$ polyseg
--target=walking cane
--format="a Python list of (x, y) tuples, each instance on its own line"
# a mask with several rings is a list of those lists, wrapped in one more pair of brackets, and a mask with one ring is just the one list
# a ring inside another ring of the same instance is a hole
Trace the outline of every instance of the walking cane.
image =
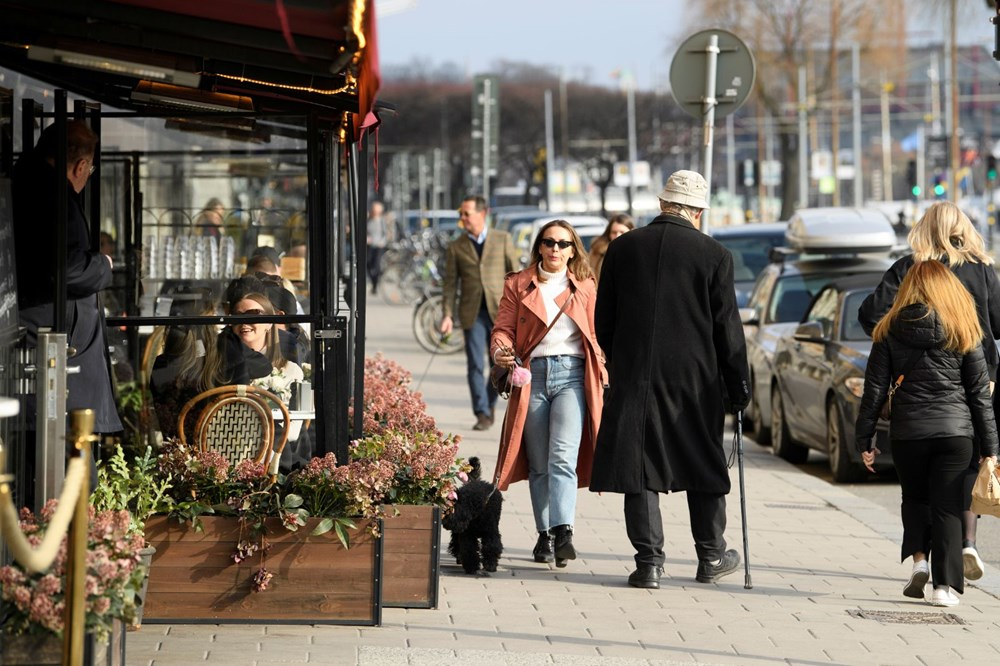
[(753, 587), (750, 571), (750, 560), (748, 540), (746, 505), (746, 496), (744, 470), (744, 446), (742, 428), (743, 411), (739, 410), (736, 415), (735, 424), (735, 444), (738, 454), (738, 463), (743, 540), (745, 579), (745, 589), (752, 589)]

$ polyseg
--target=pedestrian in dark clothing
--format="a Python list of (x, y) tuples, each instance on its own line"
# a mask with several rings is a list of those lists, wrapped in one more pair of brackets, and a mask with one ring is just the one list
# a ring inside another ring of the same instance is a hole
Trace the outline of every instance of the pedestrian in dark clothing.
[[(964, 591), (961, 512), (966, 503), (962, 480), (973, 449), (973, 438), (978, 439), (983, 456), (996, 457), (998, 447), (997, 430), (990, 397), (988, 371), (981, 342), (983, 336), (972, 295), (942, 262), (927, 260), (913, 264), (900, 285), (891, 309), (874, 328), (872, 350), (866, 367), (864, 391), (856, 425), (856, 444), (869, 471), (880, 450), (871, 446), (880, 410), (897, 375), (902, 371), (903, 380), (894, 391), (891, 404), (890, 433), (894, 464), (898, 473), (902, 495), (901, 511), (904, 533), (900, 559), (913, 558), (913, 571), (902, 593), (907, 597), (924, 598), (925, 583), (933, 575), (933, 592), (926, 600), (934, 606), (954, 606), (960, 602), (955, 593)], [(932, 558), (929, 572), (927, 560), (928, 552)]]
[(725, 549), (726, 503), (730, 482), (723, 443), (725, 412), (735, 413), (749, 403), (749, 375), (744, 337), (735, 299), (732, 256), (721, 244), (699, 231), (701, 214), (708, 204), (705, 178), (690, 170), (673, 173), (659, 197), (662, 213), (647, 226), (622, 235), (609, 245), (603, 265), (596, 307), (596, 335), (608, 361), (610, 377), (596, 449), (590, 490), (625, 493), (625, 520), (637, 567), (627, 582), (635, 587), (658, 588), (665, 558), (658, 493), (686, 491), (698, 561), (696, 580), (710, 583), (738, 568), (739, 552)]
[[(14, 239), (18, 294), (19, 323), (27, 329), (27, 344), (36, 347), (38, 329), (54, 326), (56, 254), (52, 246), (58, 224), (56, 202), (58, 188), (67, 188), (66, 324), (67, 344), (76, 350), (69, 363), (80, 371), (68, 376), (67, 410), (92, 409), (95, 414), (94, 432), (110, 433), (122, 431), (109, 371), (108, 347), (103, 313), (98, 294), (112, 283), (112, 259), (92, 249), (89, 227), (80, 196), (92, 173), (98, 137), (83, 121), (69, 121), (67, 125), (67, 172), (59, 175), (54, 167), (58, 147), (55, 124), (45, 129), (34, 149), (25, 151), (14, 167), (12, 177)], [(33, 427), (35, 415), (31, 412), (26, 421)]]
[[(993, 339), (1000, 338), (1000, 285), (992, 257), (986, 252), (983, 240), (967, 216), (952, 202), (939, 202), (932, 205), (909, 233), (908, 241), (914, 253), (898, 260), (885, 274), (880, 284), (859, 309), (859, 322), (870, 336), (876, 325), (890, 310), (901, 282), (916, 263), (928, 260), (938, 260), (947, 265), (972, 296), (975, 303), (980, 327), (983, 333), (982, 345), (992, 389), (996, 381), (1000, 357)], [(978, 472), (979, 442), (974, 440), (968, 468), (962, 476), (966, 497), (963, 515), (963, 556), (965, 577), (972, 581), (981, 578), (984, 571), (976, 546), (978, 516), (970, 510), (972, 487)]]

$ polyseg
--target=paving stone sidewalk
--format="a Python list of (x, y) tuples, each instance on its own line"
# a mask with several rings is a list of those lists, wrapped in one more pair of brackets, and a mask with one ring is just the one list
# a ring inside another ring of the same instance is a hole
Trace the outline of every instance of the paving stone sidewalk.
[[(662, 497), (667, 543), (666, 573), (660, 590), (637, 590), (625, 584), (634, 562), (623, 524), (621, 496), (580, 491), (575, 538), (580, 557), (563, 570), (531, 561), (535, 533), (526, 483), (516, 484), (505, 495), (502, 529), (505, 549), (497, 574), (469, 577), (444, 555), (439, 609), (432, 610), (384, 609), (381, 627), (218, 625), (148, 625), (128, 636), (128, 664), (393, 664), (560, 664), (610, 666), (645, 664), (939, 664), (958, 660), (993, 661), (1000, 658), (1000, 574), (991, 568), (976, 586), (968, 586), (959, 607), (939, 610), (900, 594), (910, 566), (899, 563), (899, 517), (843, 489), (805, 474), (747, 439), (746, 474), (752, 589), (745, 589), (743, 569), (709, 586), (694, 581), (696, 563), (684, 497)], [(410, 330), (410, 309), (372, 302), (369, 313), (368, 353), (381, 352), (411, 370), (441, 430), (463, 434), (462, 456), (480, 455), (484, 470), (493, 470), (500, 425), (484, 433), (473, 432), (462, 354), (432, 357), (418, 348)], [(743, 551), (737, 473), (734, 465), (727, 537), (731, 546)]]

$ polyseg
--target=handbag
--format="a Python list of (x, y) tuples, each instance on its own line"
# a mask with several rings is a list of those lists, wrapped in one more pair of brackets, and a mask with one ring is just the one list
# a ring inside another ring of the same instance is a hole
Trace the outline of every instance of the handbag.
[(893, 383), (889, 387), (886, 398), (880, 410), (880, 418), (887, 421), (891, 419), (892, 399), (894, 394), (904, 380), (905, 374), (909, 373), (924, 354), (926, 350), (922, 349), (915, 354), (911, 356), (901, 372)]
[[(501, 398), (508, 399), (513, 387), (513, 368), (519, 366), (525, 366), (520, 356), (515, 353), (514, 366), (510, 368), (497, 365), (490, 366), (490, 380), (491, 384)], [(543, 340), (566, 309), (576, 292), (572, 292), (566, 300), (553, 319), (548, 325), (540, 338), (523, 356), (529, 357), (532, 350)]]
[(972, 490), (972, 497), (970, 511), (980, 515), (991, 515), (1000, 518), (1000, 478), (994, 458), (985, 458), (980, 465), (979, 471)]

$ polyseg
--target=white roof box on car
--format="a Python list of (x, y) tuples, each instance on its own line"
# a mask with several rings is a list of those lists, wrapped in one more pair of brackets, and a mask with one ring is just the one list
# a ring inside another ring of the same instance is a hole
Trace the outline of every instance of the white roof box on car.
[(787, 244), (801, 253), (824, 254), (869, 253), (888, 252), (897, 242), (895, 233), (887, 217), (881, 211), (855, 208), (828, 207), (799, 209), (790, 219), (785, 235)]

